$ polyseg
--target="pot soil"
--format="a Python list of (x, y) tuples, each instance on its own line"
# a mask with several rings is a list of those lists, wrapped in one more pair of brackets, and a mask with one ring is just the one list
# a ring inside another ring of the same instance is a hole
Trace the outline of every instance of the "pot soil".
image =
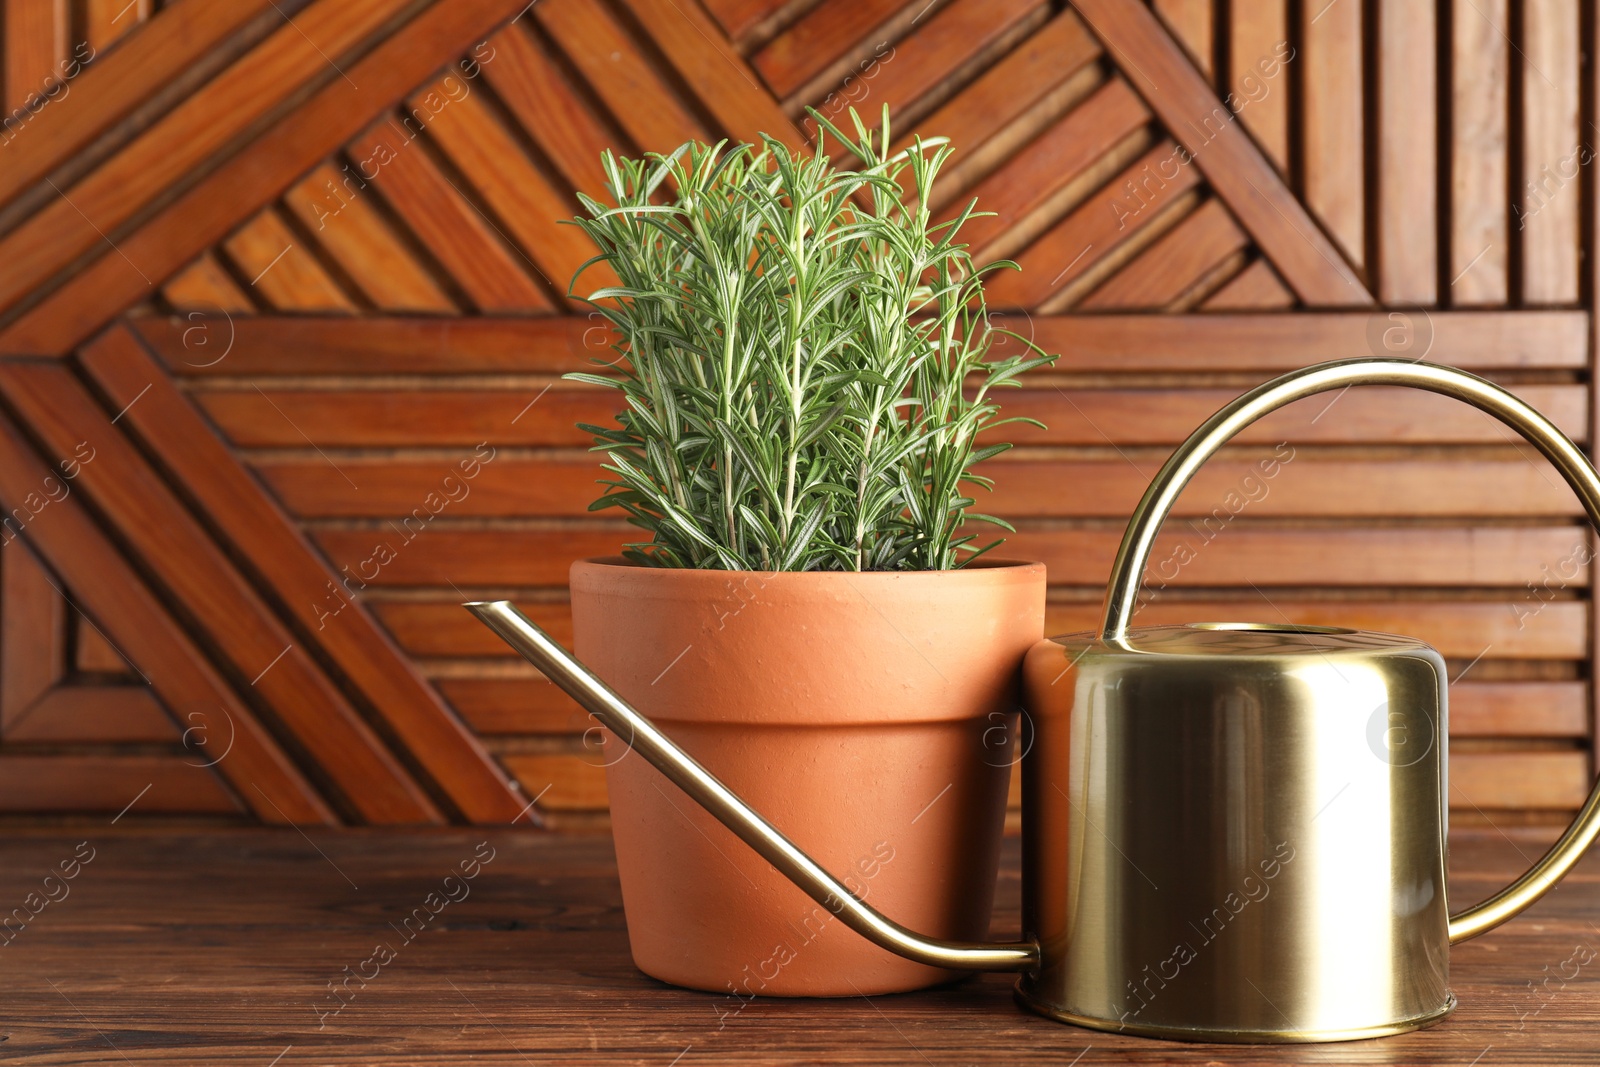
[[(1011, 768), (1017, 757), (1018, 674), (1025, 652), (1043, 636), (1044, 565), (998, 561), (955, 571), (765, 573), (647, 568), (617, 558), (577, 562), (570, 572), (577, 657), (821, 864), (889, 917), (923, 934), (973, 941), (987, 936)], [(626, 747), (626, 738), (608, 738), (604, 755), (613, 831), (632, 953), (640, 970), (666, 982), (730, 995), (729, 1013), (751, 996), (843, 996), (907, 991), (947, 981), (958, 975), (907, 961), (870, 944), (776, 873), (768, 864)]]

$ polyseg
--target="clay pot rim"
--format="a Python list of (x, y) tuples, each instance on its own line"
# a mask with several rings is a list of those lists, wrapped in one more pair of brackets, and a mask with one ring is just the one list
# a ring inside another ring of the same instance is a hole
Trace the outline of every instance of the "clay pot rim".
[(568, 578), (572, 584), (593, 584), (668, 585), (680, 590), (698, 584), (712, 585), (722, 590), (730, 580), (757, 579), (764, 585), (777, 583), (791, 587), (824, 588), (830, 584), (861, 583), (915, 585), (949, 585), (964, 581), (973, 584), (989, 585), (1011, 581), (1031, 581), (1035, 575), (1045, 571), (1045, 564), (1037, 561), (983, 557), (967, 567), (947, 570), (857, 571), (747, 571), (712, 569), (651, 567), (635, 563), (617, 555), (578, 559), (571, 564)]

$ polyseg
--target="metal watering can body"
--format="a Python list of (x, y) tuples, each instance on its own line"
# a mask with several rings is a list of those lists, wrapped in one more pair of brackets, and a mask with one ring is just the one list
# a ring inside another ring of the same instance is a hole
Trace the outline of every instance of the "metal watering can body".
[(1130, 630), (1141, 578), (1161, 523), (1196, 470), (1241, 429), (1278, 407), (1318, 393), (1365, 384), (1410, 385), (1465, 400), (1516, 429), (1553, 462), (1600, 525), (1600, 476), (1571, 441), (1537, 412), (1486, 380), (1450, 368), (1417, 362), (1360, 359), (1321, 364), (1282, 376), (1242, 396), (1207, 421), (1168, 460), (1135, 510), (1113, 568), (1100, 632), (1047, 639), (1030, 651), (1023, 670), (1032, 743), (1023, 759), (1024, 940), (1011, 944), (957, 943), (924, 938), (859, 900), (507, 602), (468, 604), (468, 608), (659, 770), (845, 924), (890, 951), (941, 968), (1021, 972), (1017, 993), (1023, 1005), (1055, 1019), (1101, 1029), (1188, 1040), (1254, 1042), (1330, 1041), (1395, 1034), (1439, 1020), (1454, 1007), (1448, 984), (1448, 946), (1493, 928), (1533, 903), (1570, 869), (1600, 830), (1600, 784), (1566, 833), (1531, 870), (1492, 899), (1452, 917), (1446, 907), (1447, 699), (1444, 661), (1431, 647), (1406, 637), (1286, 623), (1201, 623)]

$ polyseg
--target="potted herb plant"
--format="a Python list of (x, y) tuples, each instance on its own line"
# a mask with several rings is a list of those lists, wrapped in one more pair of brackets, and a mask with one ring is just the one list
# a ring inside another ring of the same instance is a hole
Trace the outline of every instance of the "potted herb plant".
[[(997, 359), (982, 294), (985, 273), (958, 238), (974, 207), (942, 223), (929, 212), (931, 188), (950, 151), (940, 140), (892, 148), (888, 119), (847, 136), (813, 111), (820, 133), (815, 152), (797, 152), (768, 137), (762, 146), (690, 143), (672, 155), (605, 159), (611, 203), (583, 197), (582, 225), (620, 281), (588, 298), (620, 335), (616, 374), (568, 377), (621, 391), (624, 406), (613, 427), (589, 427), (611, 477), (592, 509), (617, 508), (648, 534), (619, 557), (574, 563), (570, 578), (577, 656), (801, 845), (896, 920), (945, 938), (976, 939), (987, 933), (1013, 750), (1016, 675), (1024, 653), (1043, 634), (1044, 566), (990, 560), (971, 525), (1006, 523), (975, 511), (972, 489), (990, 484), (973, 466), (1007, 449), (985, 433), (1003, 423), (992, 391), (1051, 359), (1036, 350)], [(622, 737), (607, 754), (609, 800), (632, 951), (640, 969), (667, 982), (725, 993), (724, 1014), (756, 995), (853, 995), (920, 988), (953, 976), (888, 954), (845, 928), (627, 750)], [(829, 134), (856, 158), (852, 169), (828, 161)]]

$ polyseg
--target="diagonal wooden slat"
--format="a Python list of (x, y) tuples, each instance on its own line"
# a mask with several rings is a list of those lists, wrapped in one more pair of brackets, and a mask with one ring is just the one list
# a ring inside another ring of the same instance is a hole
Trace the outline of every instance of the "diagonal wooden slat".
[(1244, 248), (1247, 240), (1221, 202), (1214, 199), (1208, 201), (1151, 245), (1126, 267), (1113, 276), (1080, 303), (1082, 310), (1122, 310), (1145, 307), (1166, 307), (1226, 257)]
[(208, 0), (175, 0), (165, 6), (161, 17), (139, 26), (116, 53), (97, 60), (69, 85), (73, 107), (50, 107), (29, 123), (9, 147), (6, 166), (0, 169), (0, 203), (5, 203), (58, 167), (185, 72), (202, 63), (228, 39), (273, 7), (288, 15), (303, 7), (306, 0), (231, 0), (223, 5)]
[[(290, 25), (285, 25), (69, 189), (65, 187), (0, 242), (0, 308), (8, 308), (85, 253), (115, 244), (122, 228), (157, 197), (189, 181), (240, 136), (308, 84), (341, 78), (337, 62), (386, 26), (411, 0), (318, 0)], [(129, 267), (151, 273), (138, 256), (123, 248)]]
[[(638, 43), (601, 0), (566, 0), (559, 4), (533, 5), (533, 14), (611, 112), (617, 122), (642, 150), (666, 152), (691, 139), (706, 140), (709, 135), (698, 118), (681, 102), (672, 86), (656, 72)], [(649, 106), (639, 106), (648, 99)]]
[(131, 428), (186, 487), (194, 500), (233, 548), (277, 589), (301, 630), (366, 695), (375, 710), (461, 812), (473, 822), (512, 822), (526, 803), (512, 789), (490, 755), (414, 671), (354, 597), (329, 593), (345, 577), (318, 558), (306, 539), (207, 427), (199, 413), (126, 329), (119, 326), (80, 353), (85, 368), (116, 404), (122, 404), (147, 390), (125, 417)]
[[(95, 333), (119, 313), (153, 290), (156, 284), (218, 240), (262, 204), (283, 193), (299, 177), (363, 130), (383, 109), (392, 106), (434, 70), (466, 51), (499, 23), (516, 15), (525, 6), (514, 0), (451, 0), (425, 9), (262, 134), (249, 145), (118, 243), (122, 254), (103, 254), (0, 334), (0, 352), (61, 355)], [(142, 266), (134, 269), (124, 256)]]
[[(595, 246), (579, 228), (561, 222), (577, 212), (577, 204), (569, 192), (556, 186), (534, 165), (499, 118), (479, 94), (470, 94), (456, 101), (428, 125), (429, 134), (504, 225), (523, 253), (531, 257), (551, 285), (564, 296), (579, 267), (595, 255)], [(582, 279), (580, 294), (616, 283), (616, 276), (607, 263), (594, 264)]]
[(788, 97), (906, 6), (906, 0), (824, 0), (754, 55), (753, 64), (778, 97)]
[[(221, 738), (228, 724), (234, 743), (216, 767), (233, 785), (243, 802), (264, 822), (336, 824), (338, 818), (259, 722), (256, 713), (229, 688), (199, 649), (144, 584), (126, 565), (74, 494), (41, 509), (23, 530), (29, 544), (76, 595), (72, 599), (101, 623), (111, 641), (142, 671), (161, 700), (185, 718), (193, 711)], [(0, 414), (0, 503), (10, 512), (38, 490), (53, 470), (40, 462), (9, 419)]]
[(1371, 305), (1373, 298), (1334, 245), (1300, 203), (1150, 9), (1136, 0), (1074, 0), (1075, 7), (1105, 44), (1112, 59), (1151, 106), (1186, 153), (1291, 288), (1306, 304), (1317, 307)]
[(290, 230), (274, 208), (269, 208), (248, 222), (225, 241), (223, 248), (255, 290), (272, 307), (311, 311), (352, 312), (356, 306)]
[[(555, 310), (554, 302), (529, 273), (542, 274), (521, 250), (511, 248), (508, 236), (473, 203), (418, 142), (419, 134), (391, 118), (381, 121), (354, 142), (349, 151), (367, 173), (375, 172), (371, 184), (448, 272), (478, 309), (495, 313)], [(542, 277), (545, 284), (554, 290), (554, 280)]]
[(657, 0), (625, 0), (627, 7), (709, 112), (719, 121), (728, 134), (743, 141), (758, 143), (763, 132), (798, 147), (806, 138), (773, 99), (749, 65), (696, 3), (661, 3)]
[(255, 306), (250, 298), (228, 273), (213, 251), (208, 251), (171, 278), (163, 288), (163, 295), (177, 308), (194, 310), (214, 314), (228, 314), (254, 311)]
[(64, 364), (48, 361), (0, 364), (0, 391), (46, 446), (59, 455), (71, 455), (78, 442), (86, 441), (97, 451), (94, 463), (84, 465), (74, 486), (97, 507), (125, 545), (167, 593), (204, 629), (219, 655), (306, 751), (315, 754), (327, 779), (336, 784), (350, 810), (375, 823), (440, 822), (438, 810), (324, 672), (301, 642), (278, 618)]
[[(284, 202), (307, 231), (377, 307), (387, 311), (457, 311), (455, 305), (397, 235), (373, 204), (372, 198), (359, 196), (359, 178), (347, 163), (343, 170), (325, 162), (287, 193)], [(177, 306), (189, 306), (174, 298), (171, 282), (164, 289)]]

